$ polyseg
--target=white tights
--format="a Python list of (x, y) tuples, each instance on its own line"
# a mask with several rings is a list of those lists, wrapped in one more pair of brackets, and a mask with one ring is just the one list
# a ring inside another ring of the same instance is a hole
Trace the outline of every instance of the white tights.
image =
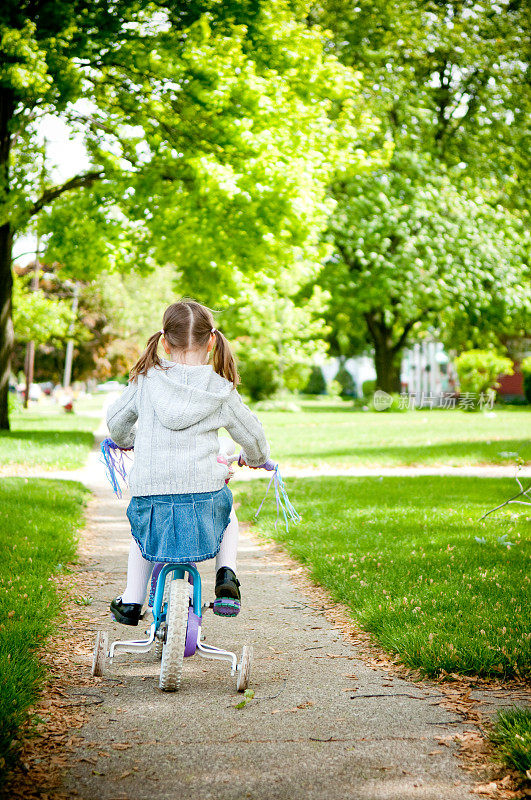
[[(143, 604), (146, 598), (148, 582), (155, 564), (143, 558), (139, 546), (132, 536), (128, 560), (127, 585), (122, 595), (122, 602)], [(216, 571), (222, 567), (229, 567), (236, 573), (236, 565), (239, 530), (238, 520), (233, 508), (230, 514), (230, 520), (223, 537), (220, 549), (216, 557)]]

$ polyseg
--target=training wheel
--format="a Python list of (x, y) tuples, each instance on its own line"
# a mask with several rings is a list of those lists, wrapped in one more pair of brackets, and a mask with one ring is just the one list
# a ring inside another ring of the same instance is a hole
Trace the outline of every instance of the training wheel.
[(237, 675), (237, 692), (244, 692), (248, 687), (251, 669), (253, 654), (253, 648), (249, 645), (244, 645)]
[(94, 648), (92, 667), (92, 675), (96, 677), (102, 677), (105, 665), (108, 648), (108, 633), (103, 631), (98, 631)]

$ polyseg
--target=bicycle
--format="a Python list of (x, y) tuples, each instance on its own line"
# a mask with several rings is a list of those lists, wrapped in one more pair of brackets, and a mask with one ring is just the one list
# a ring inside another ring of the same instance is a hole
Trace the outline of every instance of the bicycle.
[[(130, 653), (149, 652), (154, 645), (155, 657), (161, 661), (159, 688), (164, 691), (176, 691), (180, 685), (184, 660), (197, 654), (204, 658), (230, 662), (231, 677), (236, 676), (237, 691), (243, 692), (248, 688), (254, 651), (251, 645), (244, 645), (240, 659), (233, 652), (205, 644), (201, 637), (203, 612), (214, 608), (216, 601), (203, 604), (201, 578), (195, 562), (156, 564), (152, 580), (153, 619), (145, 640), (116, 640), (109, 645), (108, 632), (98, 631), (93, 653), (92, 676), (102, 677), (107, 660), (111, 663), (117, 653)], [(277, 507), (277, 522), (280, 508), (288, 525), (288, 517), (296, 522), (299, 516), (290, 502), (276, 463), (269, 460), (258, 468), (273, 472), (266, 495), (274, 482)], [(111, 440), (107, 439), (102, 442), (103, 462), (106, 466), (113, 490), (121, 497), (116, 473), (125, 480), (125, 468), (122, 459), (119, 464), (108, 455), (113, 449), (120, 450)], [(228, 480), (232, 474), (231, 464), (236, 461), (243, 467), (242, 456), (225, 453), (219, 457), (230, 469)], [(260, 512), (265, 498), (256, 514)]]

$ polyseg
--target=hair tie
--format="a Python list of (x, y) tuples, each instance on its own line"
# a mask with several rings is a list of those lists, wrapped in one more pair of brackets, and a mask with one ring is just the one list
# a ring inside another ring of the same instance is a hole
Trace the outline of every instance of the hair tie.
[(164, 329), (162, 329), (158, 332), (163, 335), (164, 335)]
[(212, 335), (213, 333), (214, 335), (217, 331), (217, 329), (213, 328), (211, 330)]

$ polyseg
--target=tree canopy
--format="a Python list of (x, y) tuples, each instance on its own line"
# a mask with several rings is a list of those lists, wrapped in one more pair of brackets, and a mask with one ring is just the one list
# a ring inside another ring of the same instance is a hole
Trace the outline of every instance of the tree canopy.
[[(331, 207), (325, 191), (335, 164), (356, 148), (360, 159), (363, 132), (374, 124), (355, 107), (360, 76), (326, 51), (324, 37), (285, 1), (225, 4), (160, 2), (139, 2), (7, 4), (0, 21), (6, 64), (0, 76), (0, 166), (4, 223), (0, 231), (0, 265), (6, 283), (2, 299), (0, 425), (6, 426), (7, 373), (12, 343), (10, 324), (11, 283), (10, 266), (12, 235), (36, 215), (46, 210), (49, 254), (83, 273), (112, 265), (120, 268), (176, 264), (182, 286), (209, 300), (234, 293), (236, 271), (274, 273), (295, 260), (320, 259), (319, 236)], [(59, 114), (73, 126), (83, 130), (92, 167), (55, 186), (45, 174), (36, 183), (35, 154), (40, 151), (38, 120), (43, 113)], [(86, 243), (96, 240), (91, 259)]]
[(529, 208), (528, 155), (530, 148), (529, 114), (530, 110), (528, 46), (529, 38), (528, 8), (522, 0), (444, 0), (425, 3), (418, 0), (403, 0), (390, 4), (382, 0), (326, 0), (312, 6), (312, 18), (332, 31), (335, 51), (343, 63), (353, 65), (364, 74), (363, 96), (382, 122), (381, 135), (391, 139), (397, 150), (431, 154), (440, 162), (455, 170), (454, 178), (493, 180), (503, 202), (520, 209)]
[(508, 0), (498, 3), (445, 0), (439, 3), (399, 0), (398, 4), (361, 0), (353, 4), (338, 0), (328, 0), (312, 7), (312, 18), (331, 29), (335, 51), (343, 62), (363, 71), (362, 95), (382, 123), (375, 131), (374, 143), (388, 142), (394, 152), (389, 164), (364, 177), (346, 172), (332, 184), (332, 195), (337, 202), (327, 236), (336, 253), (322, 269), (321, 284), (331, 291), (332, 300), (328, 315), (332, 328), (331, 342), (336, 352), (347, 352), (373, 345), (380, 388), (399, 390), (400, 354), (411, 337), (429, 328), (452, 347), (501, 342), (524, 331), (530, 305), (527, 163), (529, 146), (527, 72), (525, 57), (528, 24), (524, 4)]
[[(454, 347), (493, 344), (523, 330), (529, 305), (527, 150), (529, 146), (525, 6), (520, 0), (462, 0), (420, 1), (348, 0), (261, 0), (188, 2), (136, 0), (7, 2), (0, 10), (0, 427), (7, 427), (7, 384), (13, 340), (11, 322), (11, 241), (30, 224), (39, 229), (48, 260), (61, 263), (64, 276), (87, 282), (112, 273), (142, 275), (164, 267), (174, 271), (177, 290), (226, 311), (223, 322), (252, 361), (254, 344), (276, 362), (276, 372), (287, 386), (301, 365), (322, 348), (324, 333), (340, 355), (373, 346), (381, 388), (397, 389), (399, 355), (409, 338), (429, 328)], [(49, 114), (61, 117), (85, 142), (88, 166), (57, 183), (52, 166), (43, 169), (42, 119)]]
[(497, 343), (512, 329), (514, 335), (521, 333), (526, 315), (531, 311), (528, 260), (530, 239), (523, 222), (501, 206), (491, 206), (473, 186), (466, 194), (458, 190), (441, 170), (436, 172), (418, 158), (396, 155), (391, 165), (365, 177), (347, 177), (333, 186), (338, 204), (332, 216), (329, 231), (336, 253), (325, 265), (320, 281), (331, 293), (330, 317), (335, 327), (337, 340), (345, 342), (348, 353), (353, 344), (362, 349), (367, 341), (374, 347), (378, 387), (387, 391), (399, 391), (401, 352), (413, 330), (430, 328), (450, 347)]

